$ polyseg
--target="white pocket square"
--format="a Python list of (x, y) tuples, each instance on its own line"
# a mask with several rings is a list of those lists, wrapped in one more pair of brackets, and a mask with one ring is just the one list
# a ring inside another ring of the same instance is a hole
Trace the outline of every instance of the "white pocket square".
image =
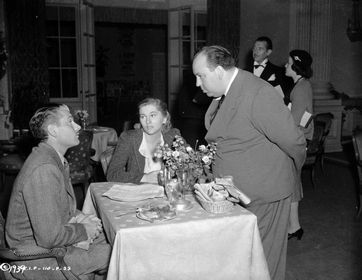
[(275, 78), (275, 74), (273, 74), (269, 77), (268, 81), (275, 81), (276, 77)]

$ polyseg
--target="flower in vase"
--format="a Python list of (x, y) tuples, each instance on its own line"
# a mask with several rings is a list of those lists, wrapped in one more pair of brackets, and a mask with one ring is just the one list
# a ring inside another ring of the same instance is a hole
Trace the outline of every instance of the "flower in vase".
[(210, 160), (209, 156), (204, 156), (203, 155), (202, 160), (205, 164), (209, 164), (211, 160)]
[(197, 148), (196, 146), (194, 150), (191, 146), (187, 145), (183, 138), (180, 136), (176, 136), (171, 146), (166, 144), (159, 146), (159, 147), (155, 154), (155, 157), (161, 159), (164, 165), (170, 172), (171, 176), (175, 176), (177, 171), (187, 170), (191, 177), (196, 181), (197, 179), (212, 180), (211, 167), (214, 161), (214, 157), (216, 152), (216, 143), (212, 143), (207, 145), (201, 145)]
[(75, 111), (75, 114), (77, 118), (81, 121), (85, 121), (89, 118), (89, 114), (88, 114), (87, 110), (79, 110)]
[(81, 128), (86, 129), (87, 121), (87, 120), (89, 116), (88, 112), (85, 110), (77, 110), (76, 112), (75, 110), (75, 115), (78, 120), (78, 123), (83, 127)]

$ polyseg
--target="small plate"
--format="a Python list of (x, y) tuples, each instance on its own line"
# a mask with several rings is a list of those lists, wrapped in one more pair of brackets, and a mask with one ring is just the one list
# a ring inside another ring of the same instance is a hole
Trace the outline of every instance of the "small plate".
[(137, 209), (136, 217), (140, 219), (148, 221), (152, 223), (155, 222), (160, 222), (168, 220), (173, 219), (176, 217), (176, 211), (168, 204), (160, 204), (158, 205), (151, 205), (143, 207)]

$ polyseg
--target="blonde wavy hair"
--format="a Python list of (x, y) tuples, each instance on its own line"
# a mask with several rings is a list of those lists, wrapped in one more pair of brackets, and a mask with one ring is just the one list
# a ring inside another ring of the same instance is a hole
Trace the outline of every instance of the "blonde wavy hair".
[(138, 110), (140, 111), (141, 108), (147, 105), (153, 105), (161, 112), (164, 117), (166, 117), (166, 122), (167, 123), (163, 124), (162, 131), (165, 132), (169, 131), (172, 127), (171, 118), (170, 114), (168, 111), (166, 103), (159, 99), (155, 98), (145, 98), (145, 99), (141, 101), (138, 105)]

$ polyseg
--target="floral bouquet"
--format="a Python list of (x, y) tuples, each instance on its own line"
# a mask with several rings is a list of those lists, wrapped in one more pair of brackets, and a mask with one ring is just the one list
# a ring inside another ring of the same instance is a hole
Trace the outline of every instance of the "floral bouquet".
[(75, 115), (78, 119), (83, 128), (84, 129), (85, 129), (87, 120), (89, 118), (89, 114), (88, 114), (87, 110), (77, 110), (76, 112), (75, 110)]
[(212, 143), (207, 145), (201, 145), (197, 148), (197, 141), (194, 149), (186, 144), (185, 140), (180, 136), (176, 135), (171, 147), (167, 144), (161, 145), (155, 153), (155, 157), (163, 160), (164, 165), (170, 172), (171, 177), (174, 177), (178, 171), (188, 171), (190, 178), (194, 182), (198, 179), (201, 181), (212, 181), (213, 179), (211, 168), (214, 161), (214, 157), (216, 152), (216, 143)]
[(87, 120), (89, 116), (88, 112), (86, 111), (88, 110), (78, 110), (74, 112), (76, 113), (75, 114), (79, 120), (84, 121), (82, 120)]

